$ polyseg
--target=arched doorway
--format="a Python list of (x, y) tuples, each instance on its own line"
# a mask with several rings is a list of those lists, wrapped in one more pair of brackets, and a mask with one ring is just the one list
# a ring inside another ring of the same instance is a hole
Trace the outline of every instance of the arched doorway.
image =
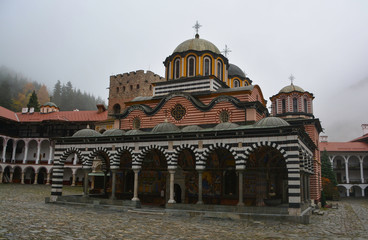
[(9, 139), (7, 143), (6, 151), (5, 160), (7, 161), (4, 161), (10, 163), (11, 161), (13, 150), (14, 145), (14, 141), (13, 139)]
[(362, 197), (362, 190), (360, 186), (352, 186), (350, 189), (350, 197)]
[[(181, 196), (180, 202), (193, 204), (198, 201), (198, 174), (195, 169), (195, 156), (191, 149), (185, 149), (180, 152), (178, 159), (178, 165), (177, 169), (175, 173), (175, 183), (179, 185), (181, 190), (180, 196)], [(177, 194), (174, 195), (177, 196)], [(178, 201), (175, 202), (178, 203)]]
[(25, 149), (25, 144), (24, 140), (18, 140), (16, 145), (16, 149), (15, 162), (18, 163), (22, 163), (23, 159), (24, 159)]
[(47, 172), (46, 168), (43, 167), (38, 170), (38, 175), (37, 184), (45, 184), (47, 179)]
[(90, 195), (96, 197), (108, 197), (108, 194), (111, 193), (111, 189), (110, 166), (110, 161), (108, 156), (105, 152), (101, 151), (96, 153), (95, 157), (92, 162), (92, 172), (87, 175), (91, 178), (91, 184)]
[[(268, 204), (276, 205), (288, 202), (288, 174), (285, 160), (282, 154), (277, 149), (267, 146), (256, 148), (249, 157), (246, 164), (246, 168), (244, 176), (244, 197), (246, 205), (261, 206)], [(272, 201), (267, 201), (268, 199), (272, 199)]]
[(5, 183), (10, 183), (10, 172), (11, 168), (8, 166), (4, 168), (3, 177), (2, 182)]
[(227, 149), (223, 148), (217, 148), (209, 154), (206, 164), (206, 168), (203, 174), (202, 180), (203, 190), (203, 202), (207, 204), (235, 205), (238, 203), (238, 184), (236, 175), (235, 170), (235, 161), (234, 157)]
[(21, 183), (21, 181), (22, 169), (20, 167), (16, 166), (14, 169), (13, 176), (13, 183)]
[(120, 158), (120, 162), (119, 169), (117, 172), (116, 177), (116, 197), (119, 199), (131, 199), (133, 198), (134, 186), (134, 173), (132, 170), (132, 157), (129, 151), (125, 151), (121, 154)]
[(182, 201), (182, 190), (179, 184), (174, 184), (174, 199), (176, 203), (181, 203)]
[(337, 186), (340, 197), (346, 197), (347, 195), (347, 190), (345, 186), (341, 185)]
[(25, 172), (24, 177), (24, 183), (27, 184), (33, 184), (35, 180), (35, 171), (32, 167), (28, 167), (23, 171)]
[(167, 169), (167, 165), (166, 160), (162, 152), (156, 149), (152, 149), (146, 154), (143, 160), (142, 165), (141, 171), (139, 175), (139, 189), (138, 187), (139, 198), (142, 204), (157, 205), (157, 206), (162, 205), (163, 200), (161, 196), (161, 191), (167, 192), (166, 185)]

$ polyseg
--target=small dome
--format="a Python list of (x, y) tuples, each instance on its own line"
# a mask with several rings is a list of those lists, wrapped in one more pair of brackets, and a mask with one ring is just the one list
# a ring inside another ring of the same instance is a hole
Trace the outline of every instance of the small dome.
[(162, 122), (164, 123), (160, 123), (153, 128), (151, 132), (154, 133), (170, 132), (174, 132), (179, 131), (181, 130), (174, 124), (169, 122)]
[(293, 84), (286, 86), (279, 91), (279, 93), (288, 93), (296, 91), (299, 92), (305, 92), (302, 88)]
[(133, 129), (128, 131), (123, 135), (136, 135), (142, 134), (146, 133), (138, 129)]
[(46, 102), (46, 103), (41, 105), (41, 107), (46, 107), (46, 106), (58, 108), (56, 104), (52, 102)]
[(83, 129), (78, 131), (75, 133), (74, 133), (72, 137), (96, 137), (103, 136), (100, 133), (92, 129), (90, 129), (86, 128), (88, 129)]
[(120, 129), (108, 129), (110, 130), (106, 130), (105, 133), (104, 131), (102, 135), (105, 136), (119, 136), (124, 135), (125, 131), (124, 131)]
[(290, 124), (286, 121), (285, 120), (278, 117), (266, 117), (256, 122), (253, 126), (256, 127), (275, 127), (286, 126), (290, 126)]
[(177, 53), (184, 52), (191, 50), (198, 51), (209, 51), (213, 52), (217, 54), (221, 54), (221, 53), (217, 47), (212, 43), (206, 40), (202, 39), (199, 38), (199, 35), (196, 35), (196, 37), (192, 39), (187, 40), (178, 45), (175, 49), (173, 53)]
[(189, 125), (191, 126), (187, 126), (181, 129), (182, 132), (194, 132), (199, 131), (204, 129), (202, 128), (197, 125)]
[(238, 76), (242, 78), (246, 78), (245, 74), (244, 73), (241, 68), (240, 68), (237, 66), (233, 64), (229, 64), (228, 75), (229, 77), (233, 77)]
[(228, 122), (224, 122), (222, 123), (221, 123), (217, 125), (212, 129), (217, 130), (223, 130), (235, 128), (239, 127), (239, 125), (234, 123)]

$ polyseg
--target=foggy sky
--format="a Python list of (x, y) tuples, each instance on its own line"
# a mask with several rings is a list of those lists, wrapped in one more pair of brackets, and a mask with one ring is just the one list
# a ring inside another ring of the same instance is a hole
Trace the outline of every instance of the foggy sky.
[(364, 0), (303, 0), (212, 1), (80, 1), (35, 1), (1, 0), (0, 5), (0, 65), (4, 65), (32, 79), (47, 85), (50, 91), (58, 79), (63, 83), (71, 81), (74, 87), (79, 88), (107, 100), (108, 94), (109, 76), (137, 70), (150, 70), (164, 77), (164, 67), (163, 62), (181, 42), (194, 37), (195, 32), (192, 27), (197, 19), (202, 26), (199, 31), (201, 38), (211, 41), (221, 50), (227, 45), (232, 51), (228, 57), (230, 62), (242, 68), (254, 82), (260, 86), (269, 105), (269, 97), (277, 94), (279, 90), (290, 83), (288, 78), (292, 73), (295, 77), (294, 84), (314, 94), (314, 115), (321, 120), (325, 135), (329, 135), (329, 141), (348, 141), (362, 135), (361, 124), (368, 123), (367, 93), (368, 89), (368, 1)]

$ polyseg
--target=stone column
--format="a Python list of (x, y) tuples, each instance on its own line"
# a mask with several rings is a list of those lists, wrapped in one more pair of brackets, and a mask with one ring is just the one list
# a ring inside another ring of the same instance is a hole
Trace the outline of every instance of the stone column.
[(0, 172), (0, 183), (2, 183), (3, 177), (3, 172)]
[(202, 170), (197, 170), (198, 172), (198, 199), (197, 204), (203, 204), (202, 195)]
[(84, 188), (84, 192), (83, 196), (85, 197), (88, 197), (88, 174), (90, 170), (91, 169), (83, 169), (84, 173), (84, 185), (83, 190)]
[(237, 205), (239, 206), (243, 206), (244, 205), (243, 196), (243, 171), (238, 171), (239, 185), (239, 200)]
[(21, 176), (21, 184), (24, 184), (24, 175), (25, 175), (24, 171), (22, 171)]
[(77, 163), (78, 157), (76, 153), (74, 153), (74, 158), (73, 165), (76, 165)]
[(76, 175), (74, 172), (72, 175), (72, 182), (71, 186), (75, 186)]
[(138, 194), (138, 174), (140, 170), (141, 169), (133, 169), (134, 173), (134, 197), (133, 195), (132, 201), (139, 201)]
[(12, 183), (13, 179), (13, 172), (10, 172), (9, 184), (10, 183)]
[(49, 155), (48, 164), (51, 164), (52, 163), (53, 149), (52, 142), (50, 142)]
[(345, 165), (345, 169), (346, 179), (346, 183), (347, 183), (351, 182), (349, 181), (348, 166), (348, 157), (345, 157), (344, 155)]
[(36, 171), (35, 176), (34, 184), (37, 184), (38, 174)]
[(28, 145), (29, 141), (25, 141), (25, 150), (24, 154), (23, 163), (24, 165), (27, 161), (28, 149)]
[(174, 198), (174, 182), (175, 170), (169, 170), (170, 176), (170, 197), (168, 203), (176, 203), (175, 199)]
[(38, 164), (39, 164), (40, 160), (40, 156), (41, 146), (41, 140), (37, 142), (37, 152), (36, 159), (35, 163)]
[(117, 170), (116, 169), (112, 169), (111, 171), (112, 173), (112, 193), (110, 199), (114, 200), (115, 198), (116, 200), (116, 195), (115, 197), (116, 191), (116, 174)]
[(50, 185), (50, 177), (51, 173), (49, 171), (47, 174), (47, 178), (46, 185)]
[(349, 197), (350, 195), (350, 189), (346, 189), (346, 196)]
[[(363, 185), (364, 181), (363, 166), (363, 157), (359, 157), (360, 164), (360, 168), (361, 182)], [(364, 190), (361, 192), (364, 193)]]
[(6, 151), (7, 143), (8, 139), (4, 139), (3, 142), (3, 147), (2, 158), (2, 162), (5, 162), (6, 160)]
[(11, 160), (12, 163), (15, 163), (15, 159), (16, 149), (17, 144), (16, 140), (13, 140), (13, 150)]

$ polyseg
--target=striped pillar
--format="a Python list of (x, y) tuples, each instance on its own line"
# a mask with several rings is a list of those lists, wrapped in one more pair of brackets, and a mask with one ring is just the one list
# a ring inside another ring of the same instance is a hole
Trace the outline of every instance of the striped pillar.
[(64, 165), (57, 160), (57, 162), (55, 161), (54, 167), (52, 175), (51, 195), (52, 196), (60, 196), (62, 195), (63, 179), (64, 169)]
[(293, 149), (298, 147), (290, 147), (295, 151), (288, 151), (287, 155), (288, 183), (288, 191), (289, 211), (289, 215), (300, 215), (301, 211), (301, 178), (300, 168), (299, 153), (297, 149)]

